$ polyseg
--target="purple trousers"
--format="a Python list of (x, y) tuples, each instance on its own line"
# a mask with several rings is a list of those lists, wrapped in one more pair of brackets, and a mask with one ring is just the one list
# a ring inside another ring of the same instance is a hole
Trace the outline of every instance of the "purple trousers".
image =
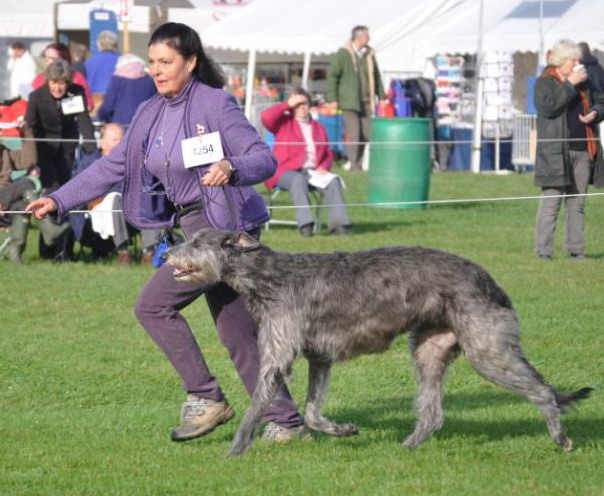
[[(257, 346), (257, 326), (245, 308), (244, 299), (224, 283), (202, 285), (177, 281), (172, 274), (173, 268), (165, 263), (154, 275), (142, 290), (135, 306), (135, 314), (142, 326), (167, 357), (182, 379), (184, 388), (188, 393), (217, 401), (223, 400), (224, 396), (215, 377), (211, 373), (190, 327), (179, 311), (204, 294), (215, 323), (220, 340), (227, 348), (238, 373), (250, 396), (256, 388), (259, 370), (259, 358)], [(283, 386), (265, 414), (264, 420), (289, 428), (301, 425), (303, 421), (287, 389)], [(187, 236), (191, 236), (195, 231), (208, 226), (203, 212), (193, 211), (180, 218), (180, 225)]]

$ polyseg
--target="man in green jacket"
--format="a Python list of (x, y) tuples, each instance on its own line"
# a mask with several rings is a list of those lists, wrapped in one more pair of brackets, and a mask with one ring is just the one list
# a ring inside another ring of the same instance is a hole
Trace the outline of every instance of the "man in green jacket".
[(369, 141), (371, 117), (374, 113), (376, 98), (385, 99), (385, 95), (376, 59), (374, 50), (368, 46), (369, 38), (369, 29), (365, 26), (355, 26), (352, 31), (351, 39), (344, 46), (340, 48), (331, 61), (327, 77), (327, 100), (335, 112), (339, 107), (343, 112), (344, 121), (348, 142), (348, 159), (350, 163), (350, 171), (362, 171), (362, 159), (364, 148), (364, 143)]

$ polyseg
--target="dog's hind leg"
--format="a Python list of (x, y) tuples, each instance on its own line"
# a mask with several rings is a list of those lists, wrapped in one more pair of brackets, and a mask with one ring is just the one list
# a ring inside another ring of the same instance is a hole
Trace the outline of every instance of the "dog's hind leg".
[(443, 393), (443, 382), (447, 367), (458, 354), (459, 349), (455, 335), (450, 331), (432, 331), (418, 331), (410, 340), (414, 364), (416, 369), (418, 382), (418, 394), (416, 400), (416, 407), (418, 416), (414, 431), (404, 442), (404, 446), (409, 449), (415, 448), (422, 443), (435, 431), (442, 427), (444, 420), (444, 413), (442, 405)]
[(322, 408), (325, 398), (328, 386), (332, 363), (328, 362), (309, 358), (309, 381), (305, 414), (305, 423), (310, 429), (339, 437), (344, 437), (358, 434), (358, 429), (356, 425), (351, 423), (338, 424), (328, 419), (322, 415)]
[[(556, 392), (524, 357), (519, 342), (519, 333), (518, 324), (514, 314), (513, 315), (492, 316), (489, 323), (482, 322), (480, 329), (476, 328), (461, 340), (464, 352), (473, 368), (481, 375), (487, 379), (511, 391), (519, 393), (524, 396), (539, 409), (545, 419), (550, 436), (555, 443), (566, 450), (572, 449), (572, 442), (565, 434), (562, 428), (560, 420), (560, 414), (566, 404), (562, 400), (567, 397)], [(589, 387), (576, 393), (576, 397), (569, 395), (575, 399), (581, 399), (589, 394)], [(468, 329), (479, 324), (474, 322)]]

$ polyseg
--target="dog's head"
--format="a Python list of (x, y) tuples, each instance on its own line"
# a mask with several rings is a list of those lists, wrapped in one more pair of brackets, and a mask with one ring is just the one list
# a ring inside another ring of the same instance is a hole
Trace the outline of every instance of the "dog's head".
[(183, 282), (220, 282), (223, 277), (223, 270), (229, 259), (234, 254), (248, 252), (256, 249), (261, 245), (258, 241), (245, 232), (230, 232), (211, 229), (204, 229), (197, 231), (187, 242), (171, 247), (165, 254), (165, 262), (174, 268), (174, 277)]

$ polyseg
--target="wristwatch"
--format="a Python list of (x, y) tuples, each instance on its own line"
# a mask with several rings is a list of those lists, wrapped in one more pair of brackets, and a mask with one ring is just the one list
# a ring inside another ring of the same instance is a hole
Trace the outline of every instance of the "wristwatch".
[(228, 159), (224, 158), (223, 161), (224, 161), (228, 164), (229, 170), (230, 173), (233, 174), (236, 172), (236, 169)]
[(231, 161), (225, 158), (223, 158), (223, 161), (227, 163), (229, 168), (230, 177), (229, 178), (229, 182), (234, 181), (236, 177), (237, 173), (237, 169), (232, 165)]

